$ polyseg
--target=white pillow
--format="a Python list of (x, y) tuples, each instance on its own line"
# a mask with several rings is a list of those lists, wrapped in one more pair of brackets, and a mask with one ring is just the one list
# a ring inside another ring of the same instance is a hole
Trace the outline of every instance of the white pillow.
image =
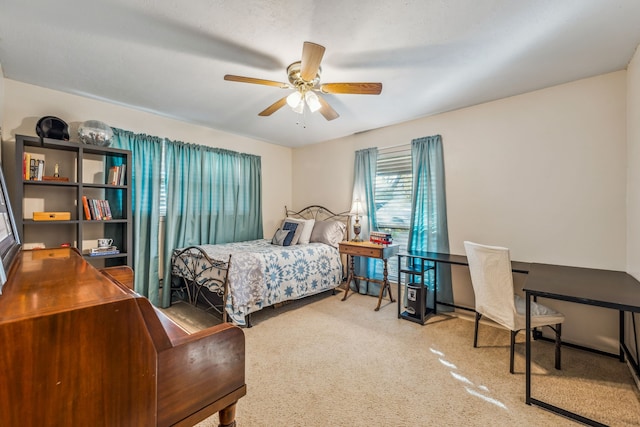
[(310, 238), (314, 227), (315, 221), (315, 219), (310, 219), (306, 220), (302, 220), (304, 221), (304, 225), (303, 230), (299, 238), (298, 243), (299, 244), (306, 244), (310, 243)]

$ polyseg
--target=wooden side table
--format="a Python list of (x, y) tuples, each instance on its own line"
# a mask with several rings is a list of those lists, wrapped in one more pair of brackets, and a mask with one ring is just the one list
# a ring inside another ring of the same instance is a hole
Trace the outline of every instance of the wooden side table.
[[(346, 300), (350, 287), (351, 281), (362, 280), (381, 284), (377, 305), (375, 311), (380, 309), (382, 299), (385, 289), (388, 291), (390, 301), (395, 302), (392, 296), (391, 288), (388, 279), (388, 271), (387, 267), (388, 259), (399, 252), (399, 245), (383, 245), (365, 242), (342, 241), (339, 245), (339, 252), (346, 255), (349, 259), (348, 266), (348, 275), (345, 293), (342, 301)], [(360, 276), (356, 276), (354, 270), (354, 256), (359, 256), (378, 259), (382, 259), (384, 264), (383, 273), (383, 280)], [(360, 288), (356, 282), (356, 288)]]

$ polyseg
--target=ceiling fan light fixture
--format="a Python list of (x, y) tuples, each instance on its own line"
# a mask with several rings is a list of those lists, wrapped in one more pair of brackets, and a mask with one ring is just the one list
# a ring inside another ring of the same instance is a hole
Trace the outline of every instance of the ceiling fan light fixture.
[(302, 94), (298, 91), (294, 91), (296, 92), (292, 92), (289, 96), (287, 96), (286, 101), (289, 106), (294, 109), (299, 105), (302, 103)]
[(305, 105), (304, 100), (301, 99), (301, 100), (298, 105), (293, 108), (293, 111), (299, 114), (303, 114)]
[(224, 80), (278, 87), (284, 89), (294, 89), (293, 93), (279, 99), (257, 115), (264, 117), (271, 115), (287, 104), (297, 113), (304, 114), (306, 107), (312, 112), (319, 111), (324, 118), (328, 121), (336, 119), (340, 116), (323, 97), (315, 92), (331, 94), (359, 94), (380, 95), (382, 88), (382, 83), (330, 83), (320, 84), (320, 78), (322, 70), (321, 63), (325, 50), (323, 46), (310, 42), (304, 42), (301, 60), (294, 62), (287, 67), (287, 76), (290, 83), (285, 83), (269, 80), (226, 74)]
[(321, 107), (321, 105), (317, 95), (314, 93), (310, 91), (309, 91), (305, 93), (305, 100), (311, 112), (313, 112), (318, 111)]

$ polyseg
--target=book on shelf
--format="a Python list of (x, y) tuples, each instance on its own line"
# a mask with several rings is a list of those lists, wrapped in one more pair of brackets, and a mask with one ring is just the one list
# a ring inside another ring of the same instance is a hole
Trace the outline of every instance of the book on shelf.
[(23, 164), (22, 168), (23, 174), (23, 179), (26, 181), (43, 181), (45, 162), (45, 158), (44, 154), (34, 153), (29, 153), (25, 152), (23, 155)]
[(91, 215), (88, 203), (88, 200), (86, 196), (82, 196), (82, 200), (84, 211), (86, 221), (87, 220), (91, 220)]
[(23, 163), (22, 165), (23, 179), (27, 181), (30, 180), (30, 168), (31, 154), (24, 151), (23, 156)]
[(126, 178), (125, 180), (126, 174), (126, 164), (122, 164), (124, 165), (120, 165), (119, 170), (120, 176), (119, 178), (118, 185), (125, 185), (126, 183), (125, 184)]
[(101, 248), (102, 247), (92, 248), (90, 251), (89, 255), (92, 256), (99, 256), (112, 255), (119, 254), (120, 252), (117, 248), (116, 246), (109, 246), (111, 247), (107, 247)]
[(113, 219), (109, 203), (109, 201), (105, 199), (90, 199), (85, 196), (82, 196), (82, 200), (85, 217), (86, 220), (109, 220)]
[(107, 184), (112, 185), (118, 185), (116, 186), (124, 185), (125, 177), (126, 166), (125, 164), (117, 166), (112, 166), (109, 170)]
[(90, 250), (91, 253), (97, 253), (110, 252), (118, 249), (117, 247), (112, 245), (113, 246), (100, 247), (100, 246), (92, 248)]

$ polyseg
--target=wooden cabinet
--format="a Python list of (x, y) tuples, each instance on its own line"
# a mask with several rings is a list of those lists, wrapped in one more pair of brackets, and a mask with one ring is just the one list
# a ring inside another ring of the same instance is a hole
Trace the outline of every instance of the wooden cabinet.
[(190, 334), (182, 330), (147, 300), (126, 287), (133, 282), (133, 273), (125, 267), (114, 267), (98, 270), (89, 265), (73, 248), (57, 248), (19, 252), (12, 265), (0, 299), (0, 385), (0, 427), (59, 426), (134, 426), (139, 427), (192, 426), (218, 412), (221, 426), (234, 426), (236, 402), (246, 394), (245, 375), (245, 341), (242, 329), (227, 323), (218, 325)]
[[(130, 151), (66, 141), (28, 136), (16, 135), (15, 153), (5, 155), (3, 150), (5, 171), (11, 170), (7, 177), (17, 228), (25, 248), (52, 248), (69, 245), (77, 248), (95, 267), (105, 267), (121, 265), (132, 265), (132, 253), (131, 168), (131, 155)], [(108, 202), (112, 218), (107, 220), (86, 219), (83, 198)], [(31, 159), (44, 160), (44, 167), (38, 179), (25, 179), (25, 152)], [(102, 254), (98, 256), (91, 256), (91, 249), (96, 247), (99, 238), (113, 239), (112, 244), (119, 253)], [(109, 173), (113, 166), (120, 166), (119, 171), (123, 171), (121, 178), (113, 182), (109, 182)], [(54, 212), (50, 219), (40, 220), (38, 212)], [(56, 171), (59, 177), (54, 177)]]

